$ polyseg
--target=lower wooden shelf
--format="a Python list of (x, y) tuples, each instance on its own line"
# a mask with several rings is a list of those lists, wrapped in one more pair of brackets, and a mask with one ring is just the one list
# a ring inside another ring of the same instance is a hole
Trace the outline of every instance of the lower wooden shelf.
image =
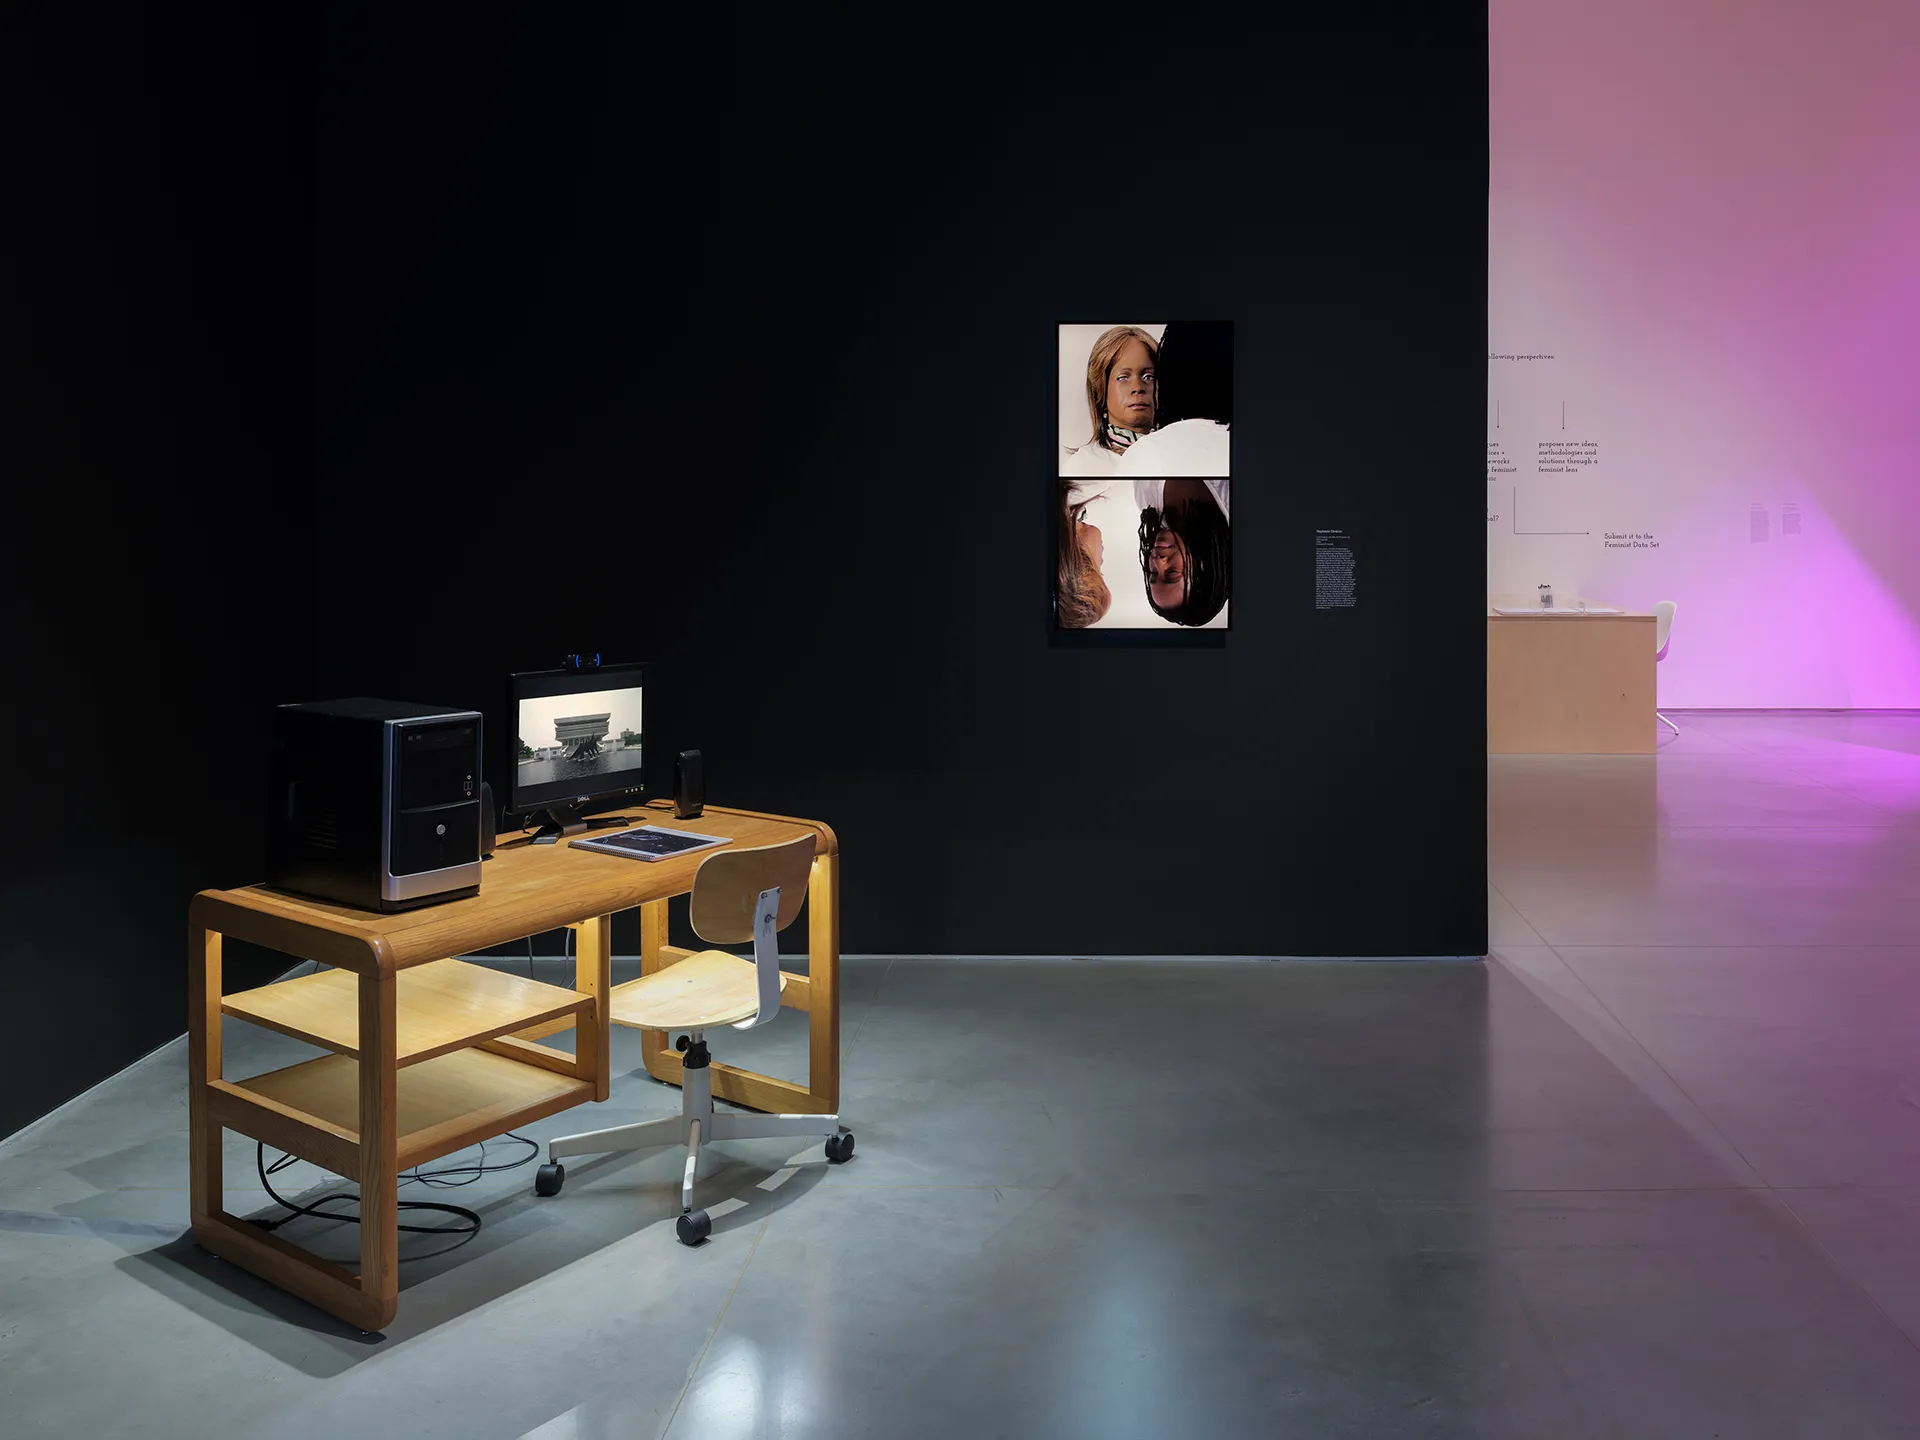
[[(588, 1012), (593, 1004), (593, 996), (451, 958), (404, 969), (396, 976), (396, 1064), (405, 1068), (475, 1043)], [(343, 970), (324, 970), (223, 997), (222, 1011), (349, 1057), (358, 1056), (358, 976)]]
[[(467, 1048), (421, 1062), (397, 1072), (398, 1167), (402, 1169), (428, 1161), (593, 1098), (594, 1084), (487, 1051)], [(236, 1087), (358, 1135), (359, 1123), (358, 1063), (346, 1056), (330, 1055), (234, 1083)]]

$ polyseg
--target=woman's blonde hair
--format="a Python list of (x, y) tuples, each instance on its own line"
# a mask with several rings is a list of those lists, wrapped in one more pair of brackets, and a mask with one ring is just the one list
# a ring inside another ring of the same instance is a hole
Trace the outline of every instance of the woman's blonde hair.
[(1131, 340), (1138, 339), (1145, 344), (1151, 361), (1157, 361), (1159, 345), (1147, 331), (1133, 326), (1116, 326), (1103, 333), (1095, 342), (1090, 352), (1087, 365), (1086, 392), (1092, 427), (1090, 443), (1106, 449), (1113, 449), (1107, 434), (1106, 396), (1111, 373), (1119, 352)]
[(1063, 481), (1060, 486), (1060, 510), (1058, 525), (1055, 605), (1057, 626), (1063, 629), (1088, 628), (1104, 616), (1111, 606), (1111, 591), (1091, 557), (1079, 542), (1079, 519), (1075, 508), (1069, 502), (1069, 485)]

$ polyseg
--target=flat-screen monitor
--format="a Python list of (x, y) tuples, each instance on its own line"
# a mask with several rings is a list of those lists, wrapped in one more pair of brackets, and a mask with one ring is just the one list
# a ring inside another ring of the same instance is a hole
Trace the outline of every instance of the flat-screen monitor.
[(591, 811), (639, 799), (645, 792), (643, 729), (643, 666), (634, 664), (570, 670), (521, 673), (512, 677), (511, 711), (514, 724), (507, 809), (523, 816), (545, 812), (551, 828), (562, 832), (582, 828)]

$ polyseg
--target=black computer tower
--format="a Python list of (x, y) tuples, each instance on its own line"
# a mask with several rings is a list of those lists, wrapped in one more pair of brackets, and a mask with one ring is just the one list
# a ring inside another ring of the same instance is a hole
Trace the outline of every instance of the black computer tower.
[(476, 894), (482, 873), (481, 804), (482, 716), (477, 712), (373, 699), (357, 698), (277, 707), (275, 714), (267, 884), (367, 910), (396, 911)]

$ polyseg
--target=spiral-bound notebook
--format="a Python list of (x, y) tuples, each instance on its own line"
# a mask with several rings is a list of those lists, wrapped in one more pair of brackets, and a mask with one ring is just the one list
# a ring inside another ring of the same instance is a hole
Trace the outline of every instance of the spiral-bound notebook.
[(697, 834), (655, 826), (642, 826), (612, 834), (576, 839), (570, 842), (572, 847), (598, 851), (646, 861), (657, 861), (729, 843), (728, 838)]

